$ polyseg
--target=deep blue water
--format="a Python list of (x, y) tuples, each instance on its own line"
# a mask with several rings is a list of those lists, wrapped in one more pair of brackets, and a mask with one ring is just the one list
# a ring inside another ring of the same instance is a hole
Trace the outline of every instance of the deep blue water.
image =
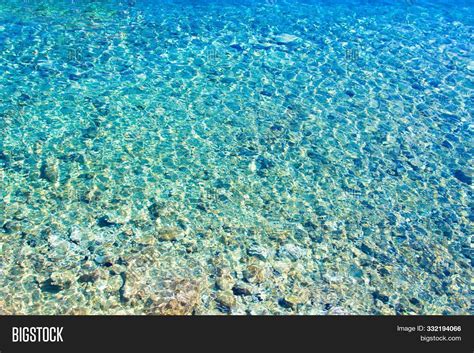
[(19, 314), (402, 314), (470, 314), (471, 310), (469, 286), (472, 275), (471, 251), (473, 152), (473, 2), (408, 0), (312, 1), (209, 1), (189, 0), (83, 1), (0, 0), (0, 287), (0, 312)]

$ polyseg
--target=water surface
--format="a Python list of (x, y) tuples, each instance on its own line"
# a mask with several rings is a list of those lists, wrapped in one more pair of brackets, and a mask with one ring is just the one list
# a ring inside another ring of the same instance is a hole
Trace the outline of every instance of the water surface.
[(472, 199), (473, 7), (472, 1), (314, 1), (199, 1), (88, 1), (0, 0), (0, 244), (0, 312), (18, 314), (469, 314), (470, 309)]

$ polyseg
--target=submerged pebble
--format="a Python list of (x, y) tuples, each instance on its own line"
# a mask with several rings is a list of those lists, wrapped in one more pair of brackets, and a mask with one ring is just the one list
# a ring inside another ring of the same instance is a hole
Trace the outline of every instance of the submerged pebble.
[(472, 185), (472, 177), (471, 177), (467, 175), (461, 170), (456, 170), (454, 173), (455, 178), (464, 183), (468, 185)]
[(59, 180), (59, 172), (60, 174), (59, 166), (59, 162), (57, 159), (53, 158), (47, 158), (42, 164), (40, 170), (40, 177), (52, 183), (57, 183)]
[(290, 34), (281, 34), (276, 36), (275, 35), (274, 39), (277, 44), (285, 44), (285, 45), (293, 43), (299, 40), (300, 39), (298, 36)]
[(166, 228), (158, 230), (157, 235), (159, 240), (166, 241), (173, 241), (177, 239), (181, 234), (181, 232), (176, 228)]
[(236, 299), (232, 292), (233, 291), (221, 291), (217, 293), (216, 299), (217, 303), (223, 306), (227, 309), (229, 309), (233, 308), (236, 304)]

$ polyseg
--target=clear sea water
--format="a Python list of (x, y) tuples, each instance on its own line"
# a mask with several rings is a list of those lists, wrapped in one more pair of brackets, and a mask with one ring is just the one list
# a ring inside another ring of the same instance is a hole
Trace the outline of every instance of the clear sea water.
[(385, 0), (220, 0), (117, 1), (67, 0), (0, 0), (0, 312), (6, 314), (371, 314), (472, 314), (470, 299), (472, 207), (473, 143), (474, 5), (472, 1)]

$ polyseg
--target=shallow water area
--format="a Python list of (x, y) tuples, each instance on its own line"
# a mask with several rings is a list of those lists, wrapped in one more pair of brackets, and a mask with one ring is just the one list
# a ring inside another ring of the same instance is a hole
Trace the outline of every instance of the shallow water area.
[(472, 210), (473, 4), (469, 1), (402, 1), (354, 0), (326, 1), (234, 0), (38, 1), (0, 0), (0, 312), (8, 314), (311, 314), (472, 314), (469, 283), (472, 277), (470, 227), (474, 218)]

